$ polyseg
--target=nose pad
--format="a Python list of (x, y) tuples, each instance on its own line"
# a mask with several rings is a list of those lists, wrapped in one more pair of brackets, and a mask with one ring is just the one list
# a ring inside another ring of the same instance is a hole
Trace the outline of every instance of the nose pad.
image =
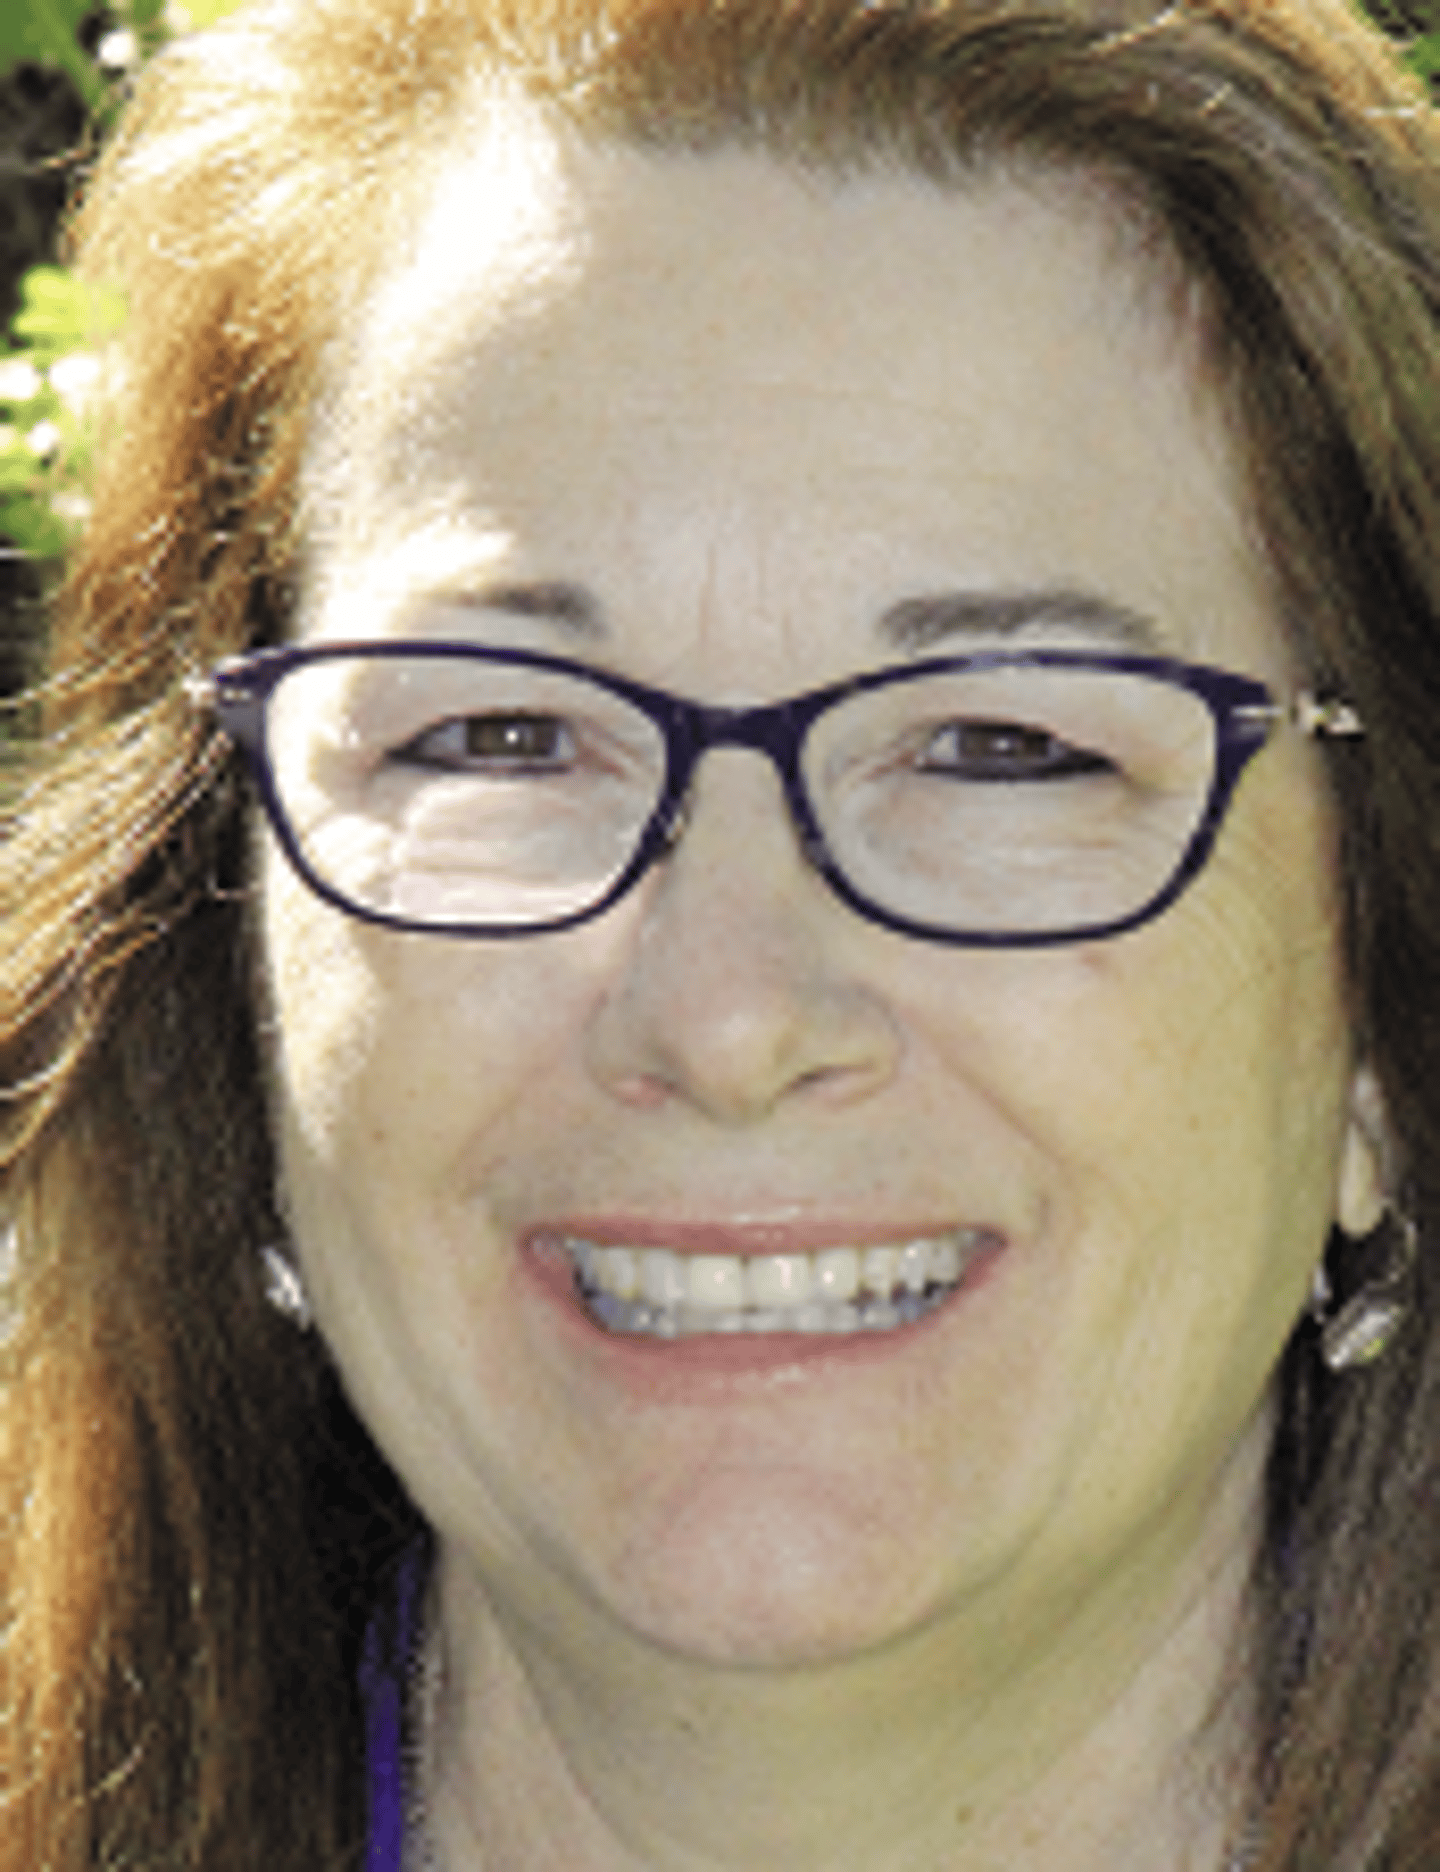
[(690, 822), (695, 782), (692, 776), (691, 784), (673, 808), (663, 826), (663, 856), (669, 857), (684, 837)]
[(620, 960), (614, 985), (597, 1011), (587, 1040), (591, 1070), (613, 1095), (643, 1104), (679, 1100), (723, 1124), (753, 1123), (799, 1093), (841, 1104), (872, 1093), (892, 1076), (900, 1051), (897, 1026), (881, 995), (848, 965), (852, 918), (806, 861), (788, 815), (778, 775), (751, 750), (715, 750), (708, 756), (667, 832), (667, 856), (640, 889), (636, 921)]

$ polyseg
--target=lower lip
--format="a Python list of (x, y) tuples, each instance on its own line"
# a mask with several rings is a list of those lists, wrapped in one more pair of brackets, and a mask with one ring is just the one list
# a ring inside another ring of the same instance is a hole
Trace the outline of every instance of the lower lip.
[(521, 1260), (532, 1286), (554, 1312), (563, 1331), (589, 1361), (601, 1361), (606, 1372), (626, 1388), (653, 1398), (748, 1379), (769, 1379), (786, 1372), (818, 1374), (827, 1369), (870, 1367), (901, 1357), (927, 1343), (989, 1279), (1003, 1250), (1000, 1243), (977, 1254), (953, 1292), (937, 1307), (913, 1323), (879, 1331), (862, 1330), (846, 1334), (774, 1333), (695, 1334), (673, 1339), (609, 1332), (593, 1319), (576, 1293), (573, 1265), (564, 1250), (553, 1243), (531, 1243)]

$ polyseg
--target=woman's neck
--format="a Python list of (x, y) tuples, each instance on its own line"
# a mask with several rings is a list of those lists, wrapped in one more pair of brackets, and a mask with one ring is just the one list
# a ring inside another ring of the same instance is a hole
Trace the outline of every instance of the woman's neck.
[(1249, 1727), (1240, 1658), (1262, 1447), (1245, 1448), (1187, 1555), (1137, 1555), (1084, 1604), (1026, 1608), (1020, 1580), (1007, 1581), (984, 1606), (957, 1607), (892, 1645), (840, 1663), (772, 1671), (698, 1664), (648, 1645), (580, 1606), (542, 1627), (497, 1612), (474, 1571), (442, 1547), (430, 1644), (431, 1707), (420, 1754), (424, 1827), (435, 1872), (1120, 1872), (1225, 1872), (1244, 1799)]

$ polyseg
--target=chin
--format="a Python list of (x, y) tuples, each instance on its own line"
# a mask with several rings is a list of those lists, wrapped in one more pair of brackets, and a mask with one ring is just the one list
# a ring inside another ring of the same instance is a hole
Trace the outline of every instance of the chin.
[(900, 1573), (893, 1538), (887, 1530), (860, 1525), (857, 1512), (806, 1512), (796, 1500), (759, 1502), (743, 1487), (728, 1489), (724, 1505), (710, 1498), (673, 1517), (660, 1540), (625, 1556), (613, 1590), (605, 1595), (622, 1621), (651, 1642), (694, 1659), (740, 1667), (800, 1667), (840, 1661), (882, 1646), (923, 1621), (927, 1610), (912, 1563)]

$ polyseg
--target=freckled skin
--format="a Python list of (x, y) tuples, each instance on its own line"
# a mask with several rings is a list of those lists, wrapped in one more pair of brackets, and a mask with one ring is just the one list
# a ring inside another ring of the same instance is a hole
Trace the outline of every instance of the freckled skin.
[[(316, 1312), (359, 1406), (442, 1537), (442, 1602), (456, 1680), (470, 1685), (498, 1644), (542, 1686), (532, 1728), (473, 1693), (499, 1733), (553, 1738), (578, 1782), (602, 1760), (617, 1812), (629, 1781), (573, 1684), (622, 1680), (641, 1736), (647, 1685), (744, 1664), (758, 1696), (802, 1665), (851, 1687), (805, 1718), (838, 1765), (848, 1698), (895, 1710), (916, 1763), (966, 1758), (985, 1802), (1069, 1747), (1246, 1549), (1272, 1373), (1332, 1219), (1363, 1227), (1378, 1205), (1373, 1155), (1351, 1115), (1353, 1069), (1336, 941), (1330, 825), (1314, 749), (1282, 733), (1251, 768), (1209, 869), (1169, 915), (1121, 941), (1049, 951), (980, 953), (905, 941), (854, 918), (802, 863), (769, 769), (734, 750), (704, 764), (681, 846), (623, 905), (575, 932), (509, 944), (398, 937), (338, 918), (270, 857), (264, 904), (286, 1192)], [(880, 661), (874, 620), (898, 599), (935, 590), (1080, 586), (1154, 618), (1167, 649), (1286, 686), (1291, 676), (1227, 440), (1153, 261), (1138, 260), (1112, 207), (1079, 180), (992, 179), (952, 194), (894, 177), (830, 187), (738, 155), (684, 162), (554, 147), (492, 231), (458, 242), (444, 200), (368, 313), (313, 463), (338, 516), (316, 543), (306, 636), (420, 635), (546, 646), (716, 701), (790, 694)], [(698, 1408), (636, 1400), (556, 1332), (516, 1253), (526, 1231), (558, 1216), (595, 1211), (677, 1219), (984, 1222), (1007, 1239), (990, 1279), (889, 1360), (731, 1385)], [(784, 1835), (782, 1796), (752, 1798), (758, 1867), (783, 1835), (795, 1865), (935, 1867), (935, 1814), (910, 1786), (912, 1848), (882, 1845), (832, 1788), (832, 1836)], [(545, 621), (493, 616), (432, 589), (436, 567), (474, 581), (575, 580), (601, 598), (610, 634), (592, 650)], [(657, 1791), (652, 1771), (633, 1800), (630, 1858), (575, 1820), (573, 1865), (661, 1867), (709, 1795)], [(1184, 1654), (1162, 1670), (1169, 1746), (1205, 1701), (1216, 1667)], [(469, 1798), (503, 1834), (500, 1780), (478, 1769), (448, 1804), (454, 1841)], [(912, 1779), (870, 1734), (866, 1789)], [(719, 1787), (739, 1732), (705, 1725)], [(633, 1816), (671, 1802), (652, 1837)]]

